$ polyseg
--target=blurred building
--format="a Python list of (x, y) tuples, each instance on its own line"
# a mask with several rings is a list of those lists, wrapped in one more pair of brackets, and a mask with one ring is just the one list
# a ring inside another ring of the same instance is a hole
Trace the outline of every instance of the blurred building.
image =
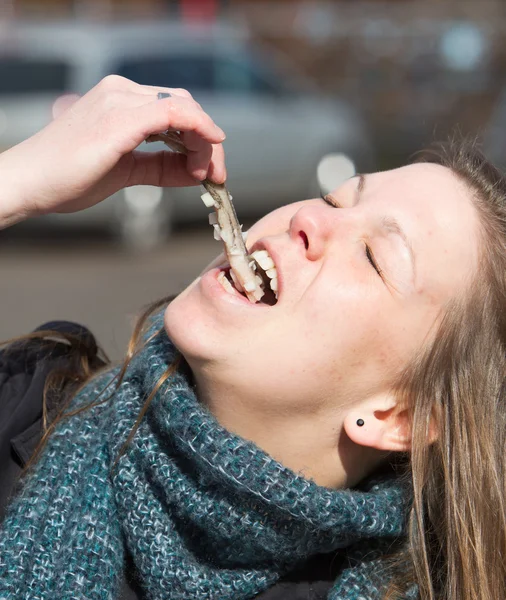
[(497, 110), (498, 97), (506, 98), (506, 44), (503, 32), (506, 27), (506, 0), (271, 0), (0, 0), (4, 7), (12, 7), (3, 14), (41, 18), (70, 17), (89, 19), (166, 18), (210, 22), (222, 18), (248, 24), (253, 40), (285, 54), (326, 93), (348, 99), (362, 110), (385, 157), (400, 157), (424, 144), (433, 136), (442, 136), (458, 125), (463, 132), (477, 132), (487, 127)]
[(216, 16), (220, 8), (227, 5), (219, 0), (9, 0), (13, 6), (15, 13), (20, 16), (24, 15), (49, 17), (54, 16), (67, 16), (104, 18), (121, 16), (126, 17), (130, 16), (135, 17), (143, 16), (150, 17), (162, 15), (180, 15), (185, 18), (212, 18)]
[(246, 15), (256, 38), (285, 52), (328, 93), (347, 98), (361, 108), (366, 116), (385, 162), (384, 167), (392, 165), (435, 138), (442, 138), (458, 127), (462, 133), (479, 134), (487, 130), (496, 113), (499, 99), (506, 96), (506, 46), (504, 34), (506, 27), (506, 2), (502, 0), (400, 0), (273, 2), (257, 0), (242, 2), (241, 11)]

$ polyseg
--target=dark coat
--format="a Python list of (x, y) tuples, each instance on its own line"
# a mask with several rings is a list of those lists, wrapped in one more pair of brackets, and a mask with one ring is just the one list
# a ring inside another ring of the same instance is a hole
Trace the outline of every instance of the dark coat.
[[(9, 499), (15, 492), (15, 485), (19, 475), (40, 440), (42, 429), (42, 403), (44, 386), (47, 377), (53, 370), (69, 367), (68, 346), (61, 342), (50, 350), (43, 348), (37, 339), (21, 346), (12, 345), (0, 353), (0, 520), (3, 519)], [(342, 564), (342, 559), (337, 552), (314, 557), (266, 591), (257, 596), (257, 600), (325, 600)], [(144, 597), (133, 576), (134, 570), (131, 559), (128, 555), (120, 600), (140, 600)], [(37, 329), (54, 329), (85, 337), (88, 343), (96, 348), (95, 339), (87, 329), (77, 324), (66, 322), (52, 322), (44, 325)], [(57, 411), (59, 398), (55, 398), (49, 408), (48, 419)], [(98, 369), (102, 364), (96, 355), (91, 362)]]

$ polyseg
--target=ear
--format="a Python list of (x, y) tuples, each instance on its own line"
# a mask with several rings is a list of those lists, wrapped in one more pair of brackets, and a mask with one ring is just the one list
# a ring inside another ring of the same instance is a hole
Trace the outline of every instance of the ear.
[[(411, 430), (408, 420), (408, 410), (398, 407), (398, 400), (389, 394), (373, 397), (356, 407), (347, 414), (344, 421), (344, 427), (347, 435), (354, 443), (385, 451), (411, 451)], [(435, 419), (431, 418), (428, 440), (429, 445), (437, 439), (437, 431)], [(356, 425), (359, 418), (365, 422), (362, 426)]]

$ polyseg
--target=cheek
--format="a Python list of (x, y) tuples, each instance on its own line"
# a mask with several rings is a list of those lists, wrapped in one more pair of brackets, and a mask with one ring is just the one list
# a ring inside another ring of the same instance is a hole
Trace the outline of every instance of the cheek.
[(378, 337), (378, 332), (375, 325), (377, 321), (375, 311), (371, 310), (370, 305), (348, 290), (344, 293), (324, 294), (314, 298), (307, 296), (307, 308), (302, 319), (301, 336), (302, 340), (314, 349), (314, 354), (319, 357), (319, 369), (336, 373), (340, 371), (345, 367), (358, 366), (366, 360), (367, 352), (373, 344), (374, 339)]
[(312, 290), (308, 290), (305, 302), (306, 320), (309, 327), (313, 324), (317, 324), (323, 336), (332, 339), (346, 334), (348, 341), (352, 339), (360, 339), (375, 327), (382, 312), (382, 297), (366, 278), (359, 279), (353, 267), (341, 266), (321, 273), (316, 280)]
[(400, 324), (407, 315), (366, 280), (359, 282), (337, 285), (332, 283), (324, 285), (323, 279), (320, 286), (305, 298), (306, 309), (303, 319), (302, 337), (314, 350), (315, 355), (319, 357), (317, 368), (318, 373), (325, 372), (336, 380), (350, 381), (354, 378), (363, 378), (372, 383), (398, 370), (406, 356), (406, 352), (412, 348), (413, 334), (416, 338), (416, 332)]

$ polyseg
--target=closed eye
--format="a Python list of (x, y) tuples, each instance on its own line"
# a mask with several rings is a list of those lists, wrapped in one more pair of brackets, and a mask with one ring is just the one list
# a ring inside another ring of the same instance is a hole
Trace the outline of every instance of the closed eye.
[(365, 245), (365, 250), (366, 256), (369, 262), (373, 267), (381, 278), (383, 278), (383, 274), (382, 270), (377, 263), (375, 259), (371, 249), (370, 248), (366, 243)]
[[(381, 278), (383, 278), (383, 274), (382, 270), (377, 263), (371, 250), (369, 246), (365, 243), (365, 254), (367, 259), (371, 265), (376, 271)], [(333, 198), (333, 197), (329, 195), (325, 195), (321, 194), (322, 200), (327, 204), (335, 208), (342, 208), (338, 204)]]
[(324, 202), (331, 206), (335, 208), (341, 208), (341, 206), (335, 201), (333, 197), (329, 195), (325, 195), (321, 194), (321, 197)]

